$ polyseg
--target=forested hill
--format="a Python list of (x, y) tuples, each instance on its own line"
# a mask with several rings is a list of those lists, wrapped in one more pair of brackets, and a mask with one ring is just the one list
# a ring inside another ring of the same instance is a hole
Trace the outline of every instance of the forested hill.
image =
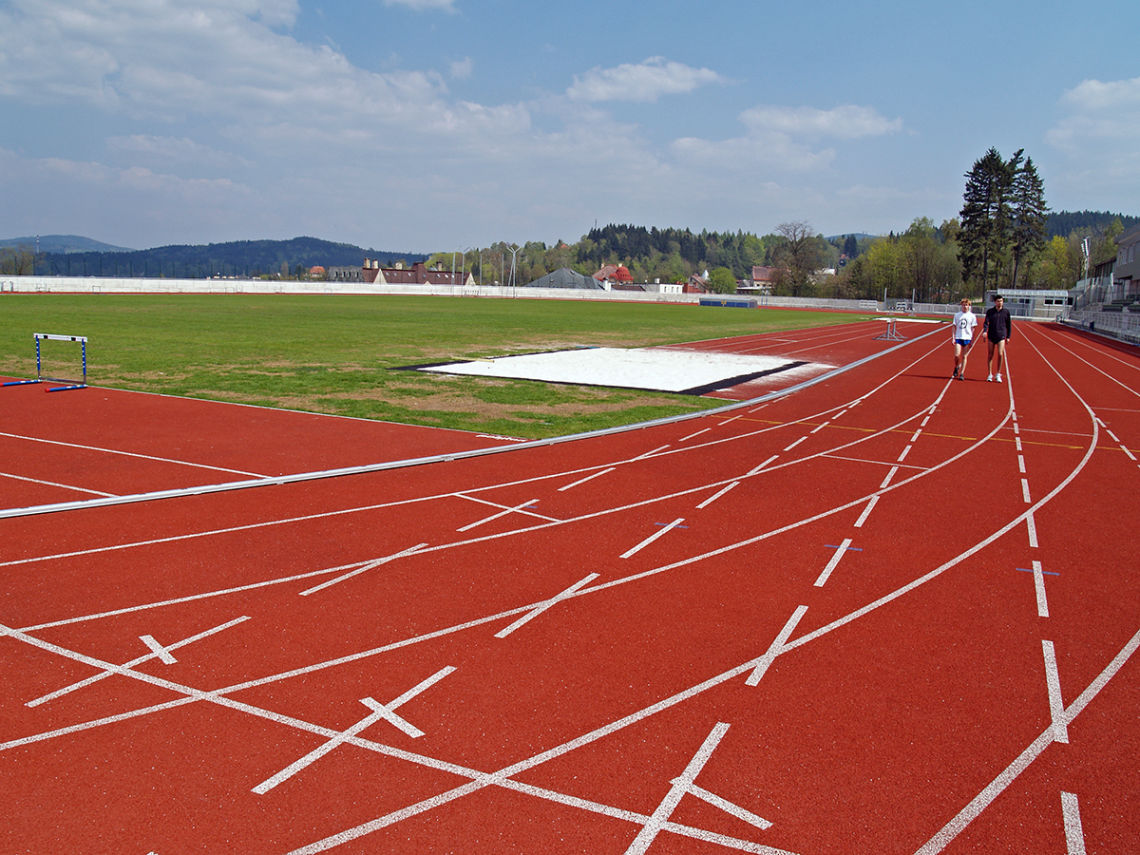
[(137, 251), (115, 252), (73, 252), (65, 254), (44, 253), (36, 264), (36, 272), (42, 275), (178, 278), (206, 278), (214, 276), (247, 278), (268, 275), (294, 276), (318, 265), (326, 268), (340, 266), (361, 267), (365, 258), (378, 259), (382, 266), (389, 266), (399, 259), (409, 263), (424, 260), (425, 255), (370, 249), (308, 237), (299, 237), (288, 240), (241, 241), (203, 245), (172, 245)]
[(1066, 237), (1074, 233), (1089, 233), (1102, 232), (1118, 218), (1125, 230), (1140, 223), (1140, 216), (1131, 216), (1108, 212), (1081, 211), (1077, 212), (1058, 211), (1049, 213), (1047, 220), (1047, 231), (1050, 238), (1055, 236)]

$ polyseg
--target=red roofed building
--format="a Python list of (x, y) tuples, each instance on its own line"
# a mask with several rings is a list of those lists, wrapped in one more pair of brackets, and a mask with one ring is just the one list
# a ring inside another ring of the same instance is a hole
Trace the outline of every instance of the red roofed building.
[(593, 278), (600, 282), (611, 281), (625, 283), (633, 283), (633, 278), (628, 268), (623, 265), (606, 264), (593, 275)]
[(474, 286), (476, 284), (473, 275), (469, 272), (453, 272), (437, 268), (429, 270), (423, 262), (415, 262), (410, 269), (399, 265), (394, 268), (381, 268), (378, 261), (365, 260), (362, 272), (364, 282), (377, 285), (394, 284), (447, 285)]

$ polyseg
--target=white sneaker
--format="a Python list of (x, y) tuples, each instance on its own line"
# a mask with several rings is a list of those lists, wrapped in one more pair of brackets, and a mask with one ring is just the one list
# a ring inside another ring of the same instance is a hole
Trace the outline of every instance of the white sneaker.
[(1002, 377), (1001, 373), (997, 373), (996, 376), (996, 382), (1002, 382)]
[(987, 382), (992, 382), (993, 380), (993, 375), (991, 374), (987, 376)]

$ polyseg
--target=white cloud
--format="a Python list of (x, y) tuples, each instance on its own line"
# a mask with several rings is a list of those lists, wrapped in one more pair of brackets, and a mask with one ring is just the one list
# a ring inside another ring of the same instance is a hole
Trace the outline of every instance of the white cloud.
[(389, 6), (403, 6), (411, 9), (414, 11), (420, 11), (440, 9), (446, 11), (454, 11), (454, 0), (384, 0), (384, 5)]
[(844, 105), (828, 110), (809, 107), (792, 108), (761, 105), (745, 111), (740, 117), (744, 124), (754, 131), (765, 133), (776, 133), (794, 137), (833, 137), (843, 139), (852, 139), (869, 136), (879, 136), (899, 131), (902, 127), (902, 119), (888, 119), (872, 108), (853, 105)]
[(1060, 155), (1049, 180), (1048, 189), (1051, 197), (1059, 199), (1057, 206), (1072, 209), (1112, 210), (1130, 213), (1134, 211), (1140, 194), (1140, 138), (1136, 135), (1140, 124), (1140, 77), (1116, 81), (1086, 80), (1061, 94), (1059, 101), (1063, 113), (1047, 132), (1045, 139)]
[(1140, 125), (1140, 77), (1127, 80), (1104, 82), (1096, 80), (1086, 80), (1061, 95), (1060, 102), (1068, 111), (1045, 135), (1048, 142), (1071, 154), (1087, 151), (1090, 145), (1121, 146), (1135, 154), (1140, 145), (1136, 141), (1136, 130)]
[(1140, 109), (1140, 77), (1127, 80), (1103, 82), (1098, 80), (1086, 80), (1062, 95), (1062, 102), (1081, 112), (1094, 112), (1120, 110), (1129, 110), (1134, 111)]
[(579, 76), (575, 75), (573, 83), (566, 92), (571, 100), (592, 102), (605, 101), (624, 101), (653, 102), (663, 95), (688, 93), (703, 85), (725, 81), (720, 75), (708, 68), (696, 68), (659, 57), (651, 57), (638, 64), (624, 64), (611, 68), (596, 67)]
[(469, 56), (461, 60), (450, 63), (450, 76), (454, 79), (466, 79), (471, 77), (474, 67), (473, 61)]
[(744, 111), (739, 117), (746, 130), (746, 135), (722, 140), (713, 140), (689, 137), (675, 140), (671, 147), (678, 159), (692, 164), (737, 170), (742, 167), (809, 172), (829, 167), (838, 155), (832, 146), (819, 147), (818, 142), (823, 138), (846, 140), (894, 133), (902, 128), (902, 119), (888, 120), (872, 108), (848, 105), (826, 110), (810, 107), (788, 108), (761, 105)]

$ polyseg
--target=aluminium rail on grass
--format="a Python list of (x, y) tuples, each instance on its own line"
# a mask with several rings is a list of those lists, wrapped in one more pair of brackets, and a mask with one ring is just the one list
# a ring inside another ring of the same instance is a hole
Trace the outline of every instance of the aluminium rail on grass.
[(441, 463), (552, 445), (627, 432), (735, 411), (780, 398), (825, 381), (935, 334), (944, 334), (945, 330), (940, 325), (929, 332), (803, 382), (750, 399), (699, 412), (687, 413), (631, 424), (508, 445), (325, 470), (159, 491), (8, 509), (0, 509), (0, 519), (185, 497), (288, 484)]

